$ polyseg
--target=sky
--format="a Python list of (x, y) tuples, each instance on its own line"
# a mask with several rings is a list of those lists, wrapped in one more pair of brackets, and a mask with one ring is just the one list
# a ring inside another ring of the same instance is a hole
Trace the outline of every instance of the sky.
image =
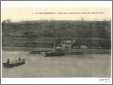
[(38, 3), (40, 2), (32, 3), (22, 3), (24, 2), (18, 3), (20, 2), (10, 3), (4, 2), (2, 3), (1, 12), (1, 21), (9, 19), (12, 21), (34, 20), (82, 20), (80, 19), (89, 20), (111, 20), (112, 16), (112, 8), (111, 4), (107, 4), (107, 5), (104, 3), (99, 4), (98, 2), (98, 4), (94, 3), (65, 3), (66, 2), (59, 3), (55, 4), (57, 3), (43, 3), (45, 2)]

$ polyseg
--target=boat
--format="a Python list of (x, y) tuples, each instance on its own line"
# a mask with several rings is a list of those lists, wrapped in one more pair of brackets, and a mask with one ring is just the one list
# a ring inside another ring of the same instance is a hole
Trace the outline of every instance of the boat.
[(44, 54), (45, 57), (54, 56), (64, 56), (66, 54), (64, 52), (60, 51), (48, 51), (50, 52), (45, 52), (45, 56)]
[(9, 68), (17, 66), (24, 64), (25, 64), (25, 59), (21, 59), (19, 58), (18, 62), (13, 63), (9, 62), (9, 58), (7, 61), (8, 62), (3, 63), (3, 66)]

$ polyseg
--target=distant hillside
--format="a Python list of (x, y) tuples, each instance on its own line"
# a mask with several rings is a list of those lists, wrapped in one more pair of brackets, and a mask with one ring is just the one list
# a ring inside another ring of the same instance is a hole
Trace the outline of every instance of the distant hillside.
[(104, 43), (103, 41), (99, 42), (99, 46), (100, 44), (103, 45), (105, 47), (109, 48), (110, 46), (110, 36), (111, 32), (110, 30), (111, 26), (111, 22), (109, 21), (48, 21), (44, 20), (46, 21), (30, 21), (12, 22), (5, 22), (5, 20), (2, 24), (3, 43), (4, 48), (5, 47), (9, 46), (14, 46), (19, 47), (17, 46), (23, 47), (26, 45), (24, 44), (31, 42), (29, 43), (37, 44), (38, 41), (45, 40), (46, 43), (47, 39), (49, 39), (49, 41), (52, 39), (68, 38), (79, 39), (84, 39), (80, 41), (85, 43), (87, 42), (83, 40), (86, 39), (91, 39), (104, 40)]

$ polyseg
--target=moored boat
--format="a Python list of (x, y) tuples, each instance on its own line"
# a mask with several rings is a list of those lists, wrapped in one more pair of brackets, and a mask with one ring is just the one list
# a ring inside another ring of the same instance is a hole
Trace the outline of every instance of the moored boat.
[(18, 61), (14, 62), (16, 63), (11, 63), (9, 59), (8, 58), (7, 62), (3, 63), (3, 66), (9, 68), (17, 66), (24, 64), (25, 64), (25, 59), (20, 59), (19, 57)]

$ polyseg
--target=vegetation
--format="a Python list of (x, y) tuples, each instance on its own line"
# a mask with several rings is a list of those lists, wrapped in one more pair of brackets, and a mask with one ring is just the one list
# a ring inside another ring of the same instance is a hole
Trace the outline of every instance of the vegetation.
[[(32, 42), (32, 45), (28, 45), (28, 46), (32, 46), (33, 45), (35, 47), (37, 43), (37, 41), (46, 39), (62, 39), (60, 38), (71, 39), (78, 40), (78, 44), (87, 44), (88, 46), (92, 46), (93, 43), (96, 46), (100, 46), (104, 48), (110, 48), (111, 46), (110, 40), (111, 40), (111, 21), (62, 21), (64, 20), (58, 21), (50, 21), (44, 20), (42, 21), (23, 21), (19, 22), (3, 21), (2, 26), (3, 42), (3, 46), (13, 46), (13, 45), (18, 47), (19, 46), (24, 46), (29, 43), (31, 44)], [(46, 43), (47, 40), (45, 40)]]

